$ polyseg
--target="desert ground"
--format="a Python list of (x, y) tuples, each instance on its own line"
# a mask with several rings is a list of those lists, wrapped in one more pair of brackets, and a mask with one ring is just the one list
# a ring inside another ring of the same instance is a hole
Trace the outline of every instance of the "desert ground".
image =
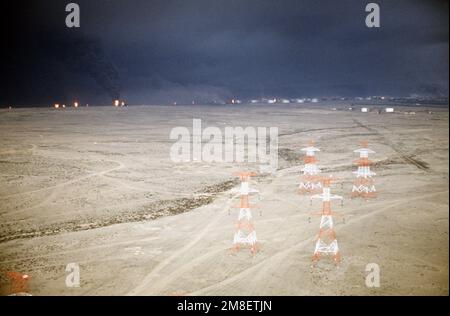
[[(449, 247), (449, 184), (448, 109), (395, 107), (396, 113), (345, 111), (346, 104), (338, 104), (335, 111), (329, 106), (288, 105), (273, 106), (262, 105), (210, 106), (131, 106), (127, 108), (101, 107), (55, 109), (47, 108), (0, 110), (0, 295), (11, 294), (6, 272), (17, 271), (31, 276), (28, 285), (31, 295), (449, 295)], [(200, 118), (205, 126), (279, 127), (279, 168), (275, 174), (259, 174), (251, 179), (252, 186), (261, 191), (252, 214), (261, 250), (254, 255), (246, 248), (234, 253), (230, 250), (236, 225), (238, 199), (232, 191), (240, 184), (233, 171), (258, 171), (256, 163), (171, 162), (169, 152), (174, 141), (169, 139), (171, 128), (178, 126), (192, 127), (192, 118)], [(322, 172), (342, 181), (332, 186), (332, 192), (345, 197), (344, 204), (334, 203), (335, 229), (343, 259), (338, 267), (326, 256), (314, 267), (310, 263), (321, 218), (309, 215), (321, 209), (321, 201), (310, 202), (309, 196), (297, 194), (303, 155), (301, 150), (312, 138), (321, 150), (317, 155)], [(376, 153), (371, 156), (378, 196), (372, 200), (350, 199), (357, 147), (365, 139)], [(365, 285), (366, 267), (371, 262), (380, 266), (380, 287), (370, 288)], [(66, 266), (70, 263), (80, 265), (80, 287), (66, 287)]]

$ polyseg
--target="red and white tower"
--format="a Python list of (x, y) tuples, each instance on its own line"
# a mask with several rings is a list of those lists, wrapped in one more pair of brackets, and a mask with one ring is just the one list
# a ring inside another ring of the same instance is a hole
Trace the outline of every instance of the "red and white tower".
[(30, 280), (31, 276), (19, 272), (13, 271), (9, 271), (11, 272), (7, 272), (7, 277), (9, 278), (10, 282), (10, 295), (15, 296), (30, 296), (32, 295), (27, 292), (29, 292), (28, 287), (28, 281)]
[(360, 156), (356, 163), (357, 163), (358, 167), (357, 171), (352, 172), (357, 176), (354, 180), (352, 188), (352, 198), (357, 197), (362, 197), (366, 199), (373, 197), (376, 197), (376, 189), (372, 177), (376, 175), (376, 173), (372, 172), (370, 168), (372, 161), (369, 160), (369, 154), (375, 153), (374, 151), (368, 148), (368, 142), (361, 142), (362, 148), (353, 151), (356, 153), (359, 153)]
[(255, 207), (254, 205), (250, 205), (250, 195), (254, 193), (259, 193), (259, 190), (251, 189), (249, 185), (249, 181), (251, 176), (255, 175), (254, 173), (246, 172), (242, 172), (237, 174), (240, 177), (241, 183), (239, 191), (240, 197), (240, 204), (236, 207), (239, 208), (239, 214), (233, 241), (233, 250), (239, 251), (241, 247), (246, 245), (250, 246), (251, 251), (253, 254), (257, 252), (257, 238), (253, 223), (252, 218), (251, 208)]
[(315, 153), (321, 150), (315, 147), (314, 146), (314, 141), (310, 141), (307, 147), (301, 149), (305, 154), (304, 161), (305, 165), (301, 169), (302, 173), (301, 180), (299, 187), (299, 193), (304, 194), (306, 193), (309, 194), (319, 193), (322, 189), (322, 184), (320, 175), (320, 170), (317, 164), (317, 160), (315, 156)]
[(316, 242), (312, 260), (316, 264), (320, 259), (322, 255), (331, 255), (337, 265), (340, 261), (340, 254), (335, 232), (334, 230), (333, 215), (331, 209), (331, 200), (339, 200), (343, 201), (343, 197), (338, 195), (331, 194), (330, 190), (331, 178), (327, 178), (323, 180), (323, 189), (322, 193), (311, 196), (311, 199), (321, 199), (323, 202), (323, 206), (321, 214), (321, 219), (319, 229), (319, 233)]

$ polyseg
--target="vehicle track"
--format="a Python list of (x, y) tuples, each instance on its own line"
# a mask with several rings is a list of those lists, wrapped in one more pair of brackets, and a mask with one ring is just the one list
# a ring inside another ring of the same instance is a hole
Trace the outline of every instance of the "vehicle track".
[(323, 128), (305, 129), (298, 129), (291, 132), (282, 133), (277, 136), (281, 137), (284, 136), (289, 136), (293, 135), (298, 134), (313, 132), (321, 131), (334, 130), (346, 130), (356, 128), (359, 126), (349, 126), (347, 127), (339, 127)]
[(108, 162), (112, 162), (118, 164), (116, 167), (101, 171), (90, 173), (84, 176), (74, 179), (66, 181), (50, 186), (34, 190), (22, 192), (18, 192), (13, 194), (2, 196), (1, 195), (0, 200), (6, 199), (12, 197), (28, 194), (30, 194), (47, 191), (51, 189), (60, 188), (74, 183), (88, 179), (93, 177), (100, 176), (113, 171), (119, 170), (125, 167), (124, 164), (118, 161), (109, 160)]
[[(269, 264), (269, 268), (277, 269), (285, 258), (293, 251), (299, 250), (303, 247), (312, 243), (315, 238), (311, 237), (300, 242), (275, 254), (248, 268), (247, 268), (240, 272), (216, 283), (189, 293), (189, 295), (210, 295), (212, 291), (239, 281), (248, 276), (254, 273), (259, 269)], [(347, 229), (348, 225), (352, 225), (363, 220), (373, 216), (387, 211), (393, 208), (404, 204), (404, 201), (396, 201), (384, 207), (370, 213), (362, 215), (353, 219), (348, 223), (346, 225), (343, 229)], [(410, 201), (419, 200), (448, 192), (448, 191), (435, 192), (430, 194), (426, 194), (410, 199)]]
[(430, 169), (427, 163), (420, 160), (412, 157), (413, 156), (406, 153), (402, 150), (402, 149), (387, 138), (377, 130), (362, 123), (356, 119), (352, 120), (359, 126), (367, 130), (372, 132), (383, 139), (385, 143), (393, 149), (403, 160), (409, 164), (413, 165), (419, 169), (420, 170), (428, 172), (430, 171)]
[(167, 258), (162, 261), (146, 275), (140, 285), (139, 285), (132, 290), (127, 293), (128, 296), (133, 295), (138, 295), (144, 291), (148, 285), (157, 274), (164, 268), (168, 265), (176, 258), (186, 252), (190, 249), (207, 234), (208, 230), (218, 222), (224, 214), (226, 214), (231, 205), (233, 198), (229, 198), (226, 203), (225, 207), (221, 210), (220, 215), (222, 216), (217, 216), (211, 221), (196, 235), (194, 239), (193, 239), (183, 247), (176, 251)]

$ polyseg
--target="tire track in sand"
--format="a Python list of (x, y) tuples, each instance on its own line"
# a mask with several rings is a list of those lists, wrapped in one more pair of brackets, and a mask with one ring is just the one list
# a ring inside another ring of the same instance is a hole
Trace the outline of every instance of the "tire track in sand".
[(384, 135), (374, 128), (368, 126), (355, 119), (352, 120), (358, 125), (358, 126), (374, 133), (378, 136), (382, 138), (388, 146), (396, 152), (399, 156), (402, 159), (407, 163), (416, 167), (420, 170), (428, 172), (430, 172), (430, 169), (428, 163), (412, 157), (412, 155), (406, 153), (395, 144), (387, 138)]
[(225, 207), (221, 211), (219, 216), (217, 216), (205, 226), (197, 236), (184, 246), (162, 261), (145, 276), (140, 284), (132, 290), (125, 294), (128, 296), (139, 295), (144, 291), (155, 276), (157, 277), (159, 272), (167, 266), (176, 258), (187, 251), (191, 248), (206, 235), (210, 228), (215, 225), (228, 210), (231, 206), (233, 198), (229, 198), (226, 202)]
[[(206, 253), (202, 253), (201, 255), (196, 257), (192, 260), (180, 266), (174, 270), (169, 273), (162, 276), (158, 276), (156, 280), (146, 292), (145, 295), (150, 295), (153, 293), (161, 295), (163, 293), (165, 286), (169, 285), (175, 279), (192, 269), (196, 264), (200, 263), (222, 251), (226, 251), (227, 247), (221, 247), (210, 251)], [(274, 186), (273, 188), (273, 182), (279, 179), (287, 172), (292, 169), (297, 167), (292, 167), (285, 169), (281, 170), (270, 183), (272, 184), (269, 188), (270, 188), (269, 192), (273, 194)], [(218, 219), (212, 222), (202, 231), (202, 235), (189, 245), (192, 246), (202, 238), (204, 234), (206, 234), (210, 227), (217, 223), (219, 219), (219, 217), (216, 218)], [(169, 260), (172, 261), (180, 253), (178, 253), (168, 258), (166, 264), (162, 265), (155, 274), (166, 267), (170, 263)], [(228, 205), (224, 209), (221, 216), (228, 210), (230, 206), (230, 202), (234, 199), (232, 198), (228, 200)], [(127, 295), (140, 295), (132, 291)], [(284, 219), (286, 221), (292, 218), (292, 216)], [(140, 287), (142, 288), (145, 286), (141, 284)], [(295, 214), (294, 217), (298, 216), (298, 214)], [(140, 289), (140, 293), (142, 293), (142, 289)], [(148, 280), (148, 284), (149, 282), (150, 276)]]
[(124, 168), (125, 166), (122, 162), (113, 160), (103, 160), (105, 161), (112, 162), (118, 164), (118, 166), (106, 170), (90, 173), (87, 175), (74, 179), (63, 182), (50, 186), (34, 190), (23, 192), (19, 192), (3, 196), (0, 197), (0, 200), (6, 199), (11, 197), (23, 195), (27, 194), (31, 194), (46, 191), (52, 189), (59, 188), (81, 181), (97, 176), (101, 176), (108, 173)]
[[(251, 267), (247, 268), (240, 272), (232, 276), (221, 281), (188, 294), (191, 295), (204, 295), (210, 293), (210, 291), (226, 286), (239, 281), (252, 274), (259, 269), (263, 267), (267, 269), (277, 269), (288, 254), (289, 254), (293, 251), (302, 249), (305, 245), (310, 245), (316, 237), (311, 237), (279, 252), (265, 259)], [(373, 212), (359, 216), (345, 225), (350, 225), (357, 222), (388, 210), (399, 205), (403, 205), (405, 201), (401, 200), (402, 201), (396, 201), (388, 205)], [(441, 192), (435, 192), (430, 194), (426, 194), (410, 199), (410, 201), (423, 199), (448, 192), (449, 191), (443, 191)]]

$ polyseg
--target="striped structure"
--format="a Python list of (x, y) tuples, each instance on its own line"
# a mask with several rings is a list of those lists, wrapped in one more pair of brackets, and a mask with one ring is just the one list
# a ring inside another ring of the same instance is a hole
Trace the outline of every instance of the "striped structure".
[(258, 191), (250, 188), (249, 185), (249, 180), (253, 173), (243, 172), (238, 174), (239, 178), (240, 176), (241, 183), (239, 192), (240, 196), (240, 204), (236, 207), (239, 208), (239, 214), (233, 241), (233, 250), (239, 251), (242, 246), (250, 246), (251, 251), (253, 254), (257, 252), (257, 238), (252, 219), (252, 215), (251, 210), (254, 206), (250, 204), (250, 195), (253, 193), (258, 193)]

